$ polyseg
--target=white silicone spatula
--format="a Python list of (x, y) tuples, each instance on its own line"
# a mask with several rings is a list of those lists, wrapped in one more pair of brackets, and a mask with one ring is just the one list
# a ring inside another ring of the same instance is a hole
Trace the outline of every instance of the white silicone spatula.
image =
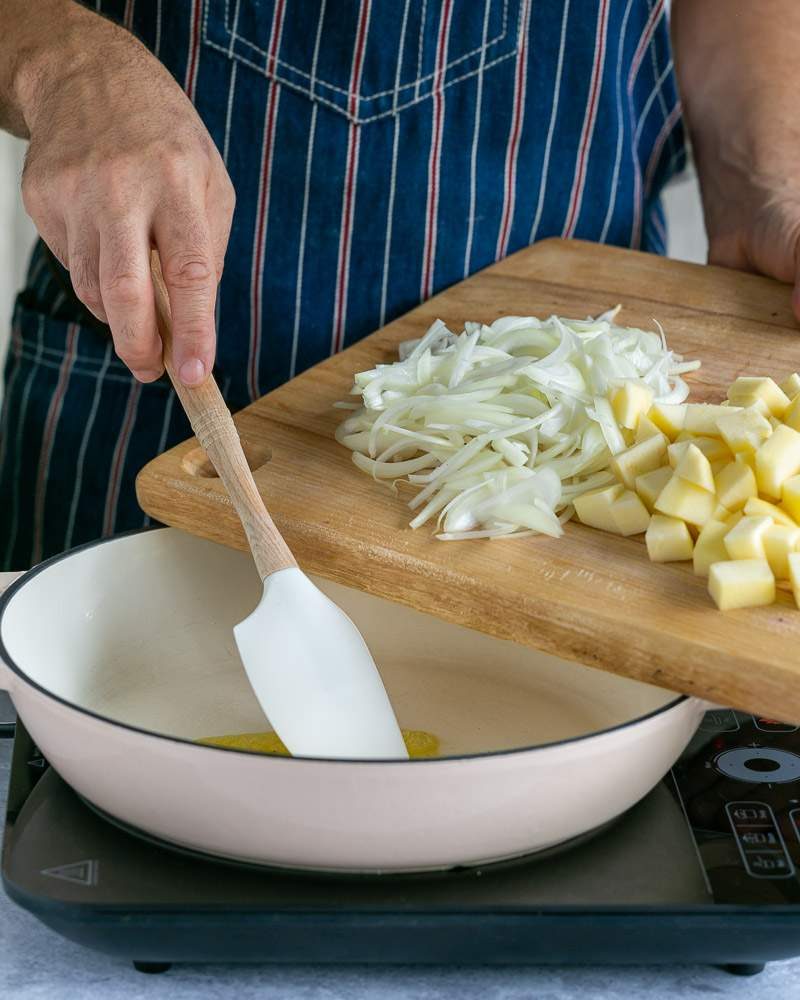
[(158, 256), (154, 250), (150, 258), (159, 328), (164, 348), (164, 363), (196, 436), (214, 466), (240, 518), (264, 587), (262, 599), (253, 613), (233, 629), (237, 646), (251, 685), (269, 721), (292, 755), (335, 758), (408, 758), (408, 754), (389, 699), (366, 643), (352, 621), (304, 575), (267, 511), (245, 457), (233, 419), (212, 376), (199, 388), (186, 388), (175, 375), (171, 362), (171, 314)]

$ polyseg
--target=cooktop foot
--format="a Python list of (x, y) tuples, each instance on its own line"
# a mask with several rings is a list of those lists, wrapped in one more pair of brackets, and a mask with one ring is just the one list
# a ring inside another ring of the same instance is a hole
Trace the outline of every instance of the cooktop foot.
[(734, 975), (741, 976), (752, 976), (761, 973), (765, 968), (765, 964), (761, 963), (734, 963), (732, 964), (727, 964), (721, 967), (726, 971)]
[(133, 965), (136, 971), (147, 974), (158, 974), (166, 972), (171, 969), (173, 963), (163, 962), (151, 962), (133, 961)]

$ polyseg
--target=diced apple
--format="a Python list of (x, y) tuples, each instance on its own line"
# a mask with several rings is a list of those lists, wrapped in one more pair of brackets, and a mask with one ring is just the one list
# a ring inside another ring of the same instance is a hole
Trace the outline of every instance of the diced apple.
[(800, 476), (793, 476), (783, 482), (781, 495), (783, 506), (796, 522), (800, 523)]
[(745, 516), (734, 526), (727, 533), (724, 540), (725, 547), (731, 560), (741, 560), (765, 558), (764, 542), (763, 541), (766, 531), (773, 522), (769, 517), (749, 517)]
[(675, 475), (684, 480), (710, 492), (715, 493), (715, 483), (709, 460), (694, 443), (687, 442), (686, 448), (675, 469)]
[(610, 463), (611, 470), (629, 491), (634, 489), (636, 477), (654, 470), (666, 462), (666, 442), (663, 436), (657, 437), (653, 436), (615, 455)]
[(758, 400), (762, 400), (772, 415), (779, 418), (783, 416), (790, 403), (790, 399), (778, 386), (771, 377), (738, 377), (728, 389), (727, 396), (731, 404), (745, 407), (752, 405)]
[(698, 434), (713, 436), (719, 434), (717, 422), (720, 417), (727, 416), (740, 411), (738, 407), (731, 406), (723, 407), (718, 404), (686, 404), (686, 413), (684, 423), (685, 429)]
[(798, 608), (800, 608), (800, 553), (789, 553), (788, 558), (789, 578), (791, 583), (793, 595)]
[(691, 559), (693, 551), (693, 542), (685, 522), (672, 517), (656, 514), (652, 518), (646, 532), (645, 539), (650, 560), (656, 562), (682, 561)]
[(800, 472), (800, 433), (787, 426), (779, 426), (759, 448), (756, 453), (756, 475), (759, 492), (773, 498), (780, 498), (782, 483)]
[(793, 399), (783, 416), (783, 422), (788, 426), (795, 430), (800, 431), (800, 394)]
[(782, 524), (773, 524), (767, 530), (763, 538), (763, 543), (765, 555), (776, 579), (789, 579), (789, 573), (788, 556), (797, 550), (800, 543), (800, 527), (788, 527)]
[(775, 579), (766, 559), (747, 559), (715, 563), (709, 569), (709, 593), (719, 609), (723, 611), (741, 608), (769, 605), (775, 601)]
[(663, 436), (663, 432), (652, 422), (646, 414), (640, 416), (637, 424), (635, 436), (635, 443), (640, 443), (648, 438), (660, 435)]
[(793, 528), (798, 526), (791, 516), (785, 511), (776, 505), (757, 497), (751, 497), (746, 502), (744, 508), (744, 514), (747, 516), (760, 517), (770, 517), (774, 523), (783, 525), (790, 528)]
[(639, 496), (634, 491), (626, 490), (616, 499), (612, 502), (610, 510), (612, 520), (618, 533), (624, 536), (639, 534), (647, 530), (650, 520), (650, 515)]
[(718, 502), (731, 512), (741, 509), (749, 498), (757, 496), (757, 487), (755, 475), (752, 469), (744, 463), (730, 462), (715, 477), (715, 488)]
[(663, 466), (650, 472), (636, 477), (635, 484), (636, 491), (649, 511), (652, 513), (657, 498), (672, 476), (672, 471), (668, 466)]
[(655, 403), (646, 416), (672, 441), (676, 436), (684, 427), (687, 404), (669, 404)]
[(611, 507), (614, 501), (620, 497), (624, 491), (624, 487), (618, 483), (590, 491), (576, 498), (573, 503), (578, 517), (582, 523), (608, 532), (617, 533), (617, 528), (611, 513)]
[(714, 494), (682, 479), (674, 474), (656, 499), (654, 507), (657, 512), (683, 520), (701, 527), (711, 516), (716, 505), (716, 499)]
[(729, 559), (724, 543), (724, 538), (730, 529), (729, 525), (718, 520), (712, 518), (703, 527), (698, 536), (694, 546), (693, 559), (693, 566), (695, 575), (707, 576), (711, 565)]
[(753, 407), (742, 410), (723, 411), (722, 415), (718, 417), (716, 424), (720, 434), (731, 451), (735, 453), (746, 452), (755, 452), (765, 440), (769, 438), (773, 431), (772, 427), (766, 417)]
[(789, 398), (791, 400), (800, 393), (800, 374), (796, 373), (792, 374), (780, 384), (780, 388)]
[(611, 393), (610, 399), (615, 417), (621, 426), (632, 430), (636, 429), (639, 418), (647, 413), (653, 402), (654, 393), (650, 387), (640, 382), (632, 380), (626, 380), (622, 387)]

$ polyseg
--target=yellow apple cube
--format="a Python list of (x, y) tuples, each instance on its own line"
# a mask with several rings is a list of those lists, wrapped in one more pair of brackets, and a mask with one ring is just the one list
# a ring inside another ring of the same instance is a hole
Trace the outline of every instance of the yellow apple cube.
[(780, 426), (774, 430), (770, 437), (760, 446), (756, 453), (756, 475), (759, 492), (771, 498), (780, 498), (782, 483), (800, 472), (800, 433), (787, 426)]
[(641, 533), (646, 531), (650, 522), (650, 515), (639, 496), (634, 491), (626, 490), (616, 499), (612, 502), (610, 510), (612, 520), (618, 533), (624, 536), (628, 536)]
[(684, 429), (698, 434), (714, 436), (719, 434), (717, 423), (718, 419), (724, 416), (726, 417), (738, 412), (740, 408), (732, 406), (724, 407), (718, 404), (686, 404), (686, 411), (684, 425)]
[(672, 476), (672, 470), (666, 465), (650, 472), (636, 477), (635, 486), (636, 491), (649, 511), (652, 512), (657, 498)]
[(646, 414), (640, 416), (637, 424), (635, 436), (635, 444), (640, 443), (648, 438), (656, 436), (664, 436), (662, 431), (652, 422)]
[(800, 527), (790, 527), (780, 524), (773, 524), (767, 530), (763, 538), (763, 543), (765, 555), (776, 579), (789, 579), (789, 567), (788, 560), (789, 554), (797, 551), (800, 540)]
[(800, 608), (800, 553), (789, 553), (788, 560), (789, 576), (796, 605)]
[(795, 372), (780, 384), (780, 388), (789, 398), (791, 400), (800, 393), (800, 374)]
[(703, 527), (698, 536), (694, 546), (693, 559), (693, 567), (695, 575), (707, 576), (711, 565), (717, 562), (728, 560), (729, 556), (724, 544), (724, 539), (731, 526), (716, 519), (711, 519)]
[(775, 579), (766, 559), (747, 559), (725, 562), (719, 562), (712, 565), (709, 572), (709, 593), (721, 611), (768, 605), (775, 601)]
[(718, 418), (716, 422), (719, 433), (731, 451), (735, 453), (746, 452), (755, 452), (772, 433), (773, 429), (768, 419), (753, 406), (743, 410), (723, 411), (723, 415)]
[(693, 542), (685, 522), (678, 519), (656, 514), (652, 518), (646, 532), (645, 539), (650, 560), (656, 562), (682, 561), (691, 559), (693, 551)]
[(611, 393), (610, 399), (615, 418), (622, 427), (630, 429), (636, 429), (640, 416), (645, 415), (652, 406), (654, 393), (651, 388), (640, 382), (627, 379), (622, 387)]
[(755, 475), (750, 466), (743, 463), (731, 462), (715, 475), (715, 488), (718, 502), (732, 512), (743, 508), (748, 499), (757, 496), (757, 487)]
[(783, 506), (796, 522), (800, 523), (800, 475), (791, 477), (783, 482), (781, 495)]
[(734, 526), (727, 533), (724, 540), (725, 547), (731, 560), (740, 560), (766, 558), (763, 539), (767, 530), (773, 522), (769, 517), (749, 517), (745, 516)]
[(770, 517), (774, 523), (783, 525), (790, 528), (793, 528), (798, 526), (791, 516), (785, 511), (776, 505), (757, 497), (748, 498), (744, 507), (744, 514), (747, 516), (760, 517)]
[(573, 503), (578, 517), (582, 523), (608, 532), (617, 533), (617, 528), (611, 513), (611, 507), (614, 501), (620, 497), (624, 491), (624, 486), (617, 484), (590, 491), (576, 498)]
[(714, 479), (709, 460), (694, 443), (687, 442), (686, 449), (675, 468), (675, 475), (708, 491), (714, 493), (715, 489)]
[(790, 399), (775, 382), (771, 377), (739, 377), (732, 383), (727, 392), (727, 396), (731, 404), (745, 407), (752, 405), (758, 400), (762, 400), (771, 414), (776, 417), (781, 418), (789, 406)]
[(615, 455), (610, 463), (611, 470), (629, 491), (634, 489), (636, 477), (655, 470), (666, 462), (666, 441), (663, 435), (659, 437), (653, 436)]
[(783, 416), (783, 422), (788, 426), (795, 430), (800, 431), (800, 394), (793, 399)]
[(687, 404), (667, 404), (655, 403), (647, 414), (649, 418), (670, 440), (674, 440), (677, 435), (684, 427)]
[(673, 474), (656, 500), (654, 508), (657, 512), (683, 520), (691, 524), (701, 526), (709, 520), (716, 506), (716, 499), (714, 494)]

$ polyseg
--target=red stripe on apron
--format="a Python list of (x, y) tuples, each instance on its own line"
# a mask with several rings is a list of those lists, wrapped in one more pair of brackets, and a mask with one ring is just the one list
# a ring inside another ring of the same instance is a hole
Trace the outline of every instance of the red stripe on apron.
[(49, 405), (45, 423), (37, 473), (34, 513), (34, 526), (32, 556), (34, 564), (42, 559), (44, 510), (46, 495), (46, 489), (55, 435), (72, 369), (75, 359), (75, 351), (78, 332), (77, 324), (69, 324), (67, 331), (67, 336), (64, 356), (61, 364), (56, 388)]
[(562, 235), (567, 238), (573, 236), (580, 211), (585, 182), (589, 151), (593, 136), (605, 57), (608, 13), (608, 0), (602, 0), (597, 23), (594, 60), (590, 87), (580, 142), (578, 161), (571, 194), (569, 210)]
[[(248, 390), (252, 399), (257, 398), (260, 393), (258, 377), (261, 351), (262, 291), (264, 260), (268, 215), (269, 194), (277, 117), (280, 95), (280, 85), (275, 81), (270, 79), (262, 147), (261, 166), (253, 250), (253, 262), (251, 278), (251, 325), (248, 361)], [(285, 12), (285, 0), (277, 0), (272, 22), (268, 52), (268, 71), (274, 67), (280, 46)]]
[[(331, 344), (331, 353), (337, 353), (343, 346), (346, 319), (353, 218), (357, 177), (360, 140), (360, 126), (351, 121), (349, 130), (338, 257), (336, 293), (334, 309), (334, 322)], [(371, 0), (361, 0), (349, 89), (348, 111), (353, 118), (357, 114), (364, 54), (371, 10)]]
[(452, 0), (445, 0), (440, 17), (435, 69), (433, 83), (432, 135), (428, 166), (428, 180), (425, 237), (421, 289), (420, 293), (423, 300), (430, 297), (433, 289), (438, 226), (439, 189), (444, 107), (444, 93), (441, 85), (446, 66), (452, 10)]
[(649, 195), (653, 183), (655, 171), (659, 162), (663, 148), (670, 134), (680, 118), (682, 111), (682, 106), (680, 100), (678, 100), (665, 120), (656, 140), (646, 169), (644, 184), (644, 190), (645, 196)]
[(202, 0), (192, 0), (190, 36), (189, 51), (185, 84), (184, 88), (190, 100), (194, 103), (199, 59), (201, 22), (201, 16)]

